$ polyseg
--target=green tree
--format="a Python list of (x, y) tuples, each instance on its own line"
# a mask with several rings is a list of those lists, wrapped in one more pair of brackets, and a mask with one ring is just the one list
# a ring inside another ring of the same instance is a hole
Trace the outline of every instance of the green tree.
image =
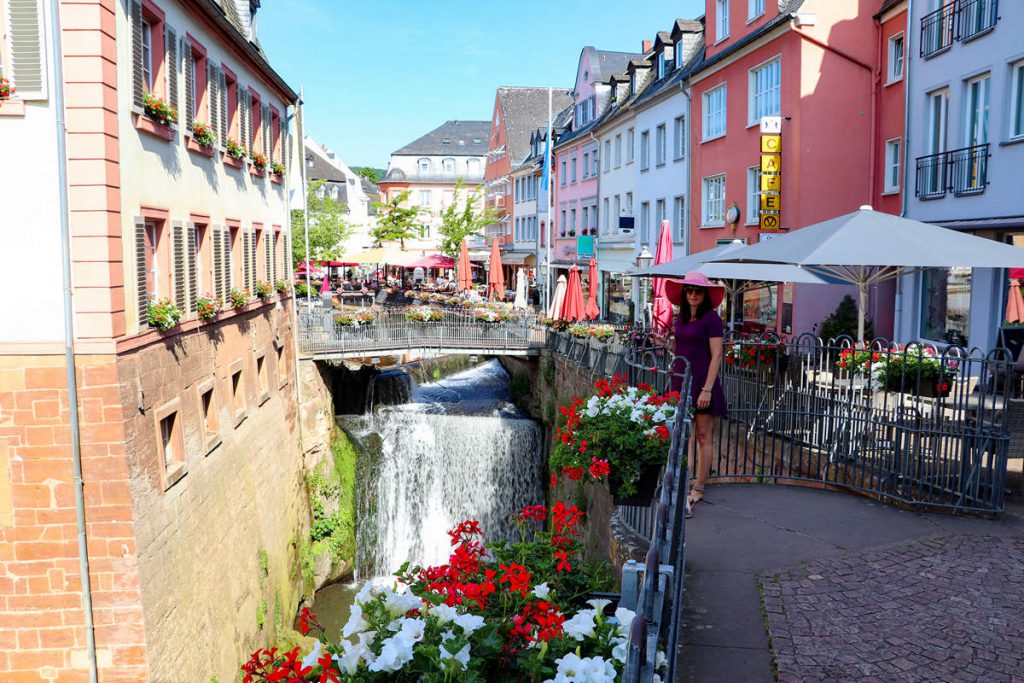
[[(826, 318), (822, 323), (818, 334), (821, 339), (826, 342), (843, 334), (857, 340), (858, 318), (857, 306), (851, 295), (846, 295), (838, 305), (834, 313)], [(865, 320), (865, 340), (870, 341), (873, 337), (873, 324), (871, 320)]]
[(351, 167), (356, 174), (374, 184), (378, 184), (383, 176), (383, 172), (379, 169), (368, 167)]
[(398, 194), (389, 202), (373, 202), (373, 208), (378, 212), (377, 227), (372, 230), (371, 235), (376, 246), (381, 246), (383, 242), (398, 241), (404, 250), (404, 240), (416, 238), (418, 231), (416, 219), (419, 213), (419, 208), (412, 206), (404, 206), (410, 195), (410, 191), (407, 190)]
[[(455, 188), (455, 201), (442, 211), (442, 223), (438, 230), (442, 238), (440, 248), (442, 253), (453, 258), (457, 257), (462, 242), (465, 238), (479, 233), (487, 226), (497, 221), (501, 213), (490, 206), (481, 206), (479, 188), (464, 192), (464, 182), (459, 178)], [(462, 201), (458, 200), (461, 194), (464, 197)]]
[[(328, 196), (319, 196), (317, 191), (325, 185), (326, 181), (321, 179), (310, 182), (307, 189), (307, 204), (309, 220), (309, 257), (313, 260), (332, 260), (341, 254), (341, 244), (352, 234), (353, 226), (344, 218), (345, 204), (336, 202)], [(291, 211), (293, 242), (293, 260), (296, 265), (307, 259), (305, 240), (303, 233), (303, 213), (300, 209)]]

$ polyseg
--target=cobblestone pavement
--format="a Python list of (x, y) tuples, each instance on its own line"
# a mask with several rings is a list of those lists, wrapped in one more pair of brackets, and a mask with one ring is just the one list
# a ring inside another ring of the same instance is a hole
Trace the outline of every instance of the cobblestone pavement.
[(799, 567), (762, 573), (760, 580), (773, 653), (780, 683), (821, 683), (914, 681), (932, 683), (945, 682), (1024, 683), (1024, 538), (1006, 538), (981, 534), (944, 533), (907, 542), (807, 562)]

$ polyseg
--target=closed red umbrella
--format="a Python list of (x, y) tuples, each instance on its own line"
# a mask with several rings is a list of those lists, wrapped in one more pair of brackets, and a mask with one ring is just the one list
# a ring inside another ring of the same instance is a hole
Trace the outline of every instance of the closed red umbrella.
[(601, 314), (599, 306), (597, 302), (597, 294), (598, 276), (596, 263), (596, 259), (591, 258), (589, 262), (588, 287), (588, 294), (585, 309), (585, 317), (590, 320), (597, 319)]
[(492, 247), (490, 259), (489, 282), (488, 296), (501, 300), (505, 299), (505, 289), (504, 276), (500, 254), (500, 246), (496, 237), (492, 242)]
[(1006, 323), (1013, 323), (1024, 322), (1024, 299), (1021, 292), (1021, 280), (1017, 278), (1011, 278), (1009, 281), (1009, 288), (1007, 306), (1005, 316)]
[[(653, 292), (654, 297), (652, 314), (653, 326), (656, 331), (667, 334), (672, 328), (672, 307), (666, 292), (666, 278), (654, 277)], [(654, 266), (673, 261), (673, 251), (670, 222), (663, 219), (661, 226), (654, 262)]]
[(325, 275), (322, 283), (321, 294), (329, 292), (330, 288), (329, 277)]
[(463, 292), (472, 289), (472, 281), (471, 266), (469, 258), (467, 241), (464, 239), (461, 244), (457, 270), (458, 284), (458, 291)]
[(582, 321), (585, 316), (585, 307), (582, 292), (581, 280), (578, 267), (574, 265), (570, 268), (570, 273), (564, 301), (560, 317), (562, 320), (571, 321)]

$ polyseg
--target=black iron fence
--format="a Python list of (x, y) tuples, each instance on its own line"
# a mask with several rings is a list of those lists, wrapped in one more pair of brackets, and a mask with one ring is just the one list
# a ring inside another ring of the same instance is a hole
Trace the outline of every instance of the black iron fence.
[(771, 337), (752, 340), (727, 339), (722, 375), (730, 412), (718, 429), (711, 477), (744, 481), (800, 481), (862, 492), (886, 501), (912, 506), (989, 513), (1003, 512), (1010, 424), (1020, 409), (1013, 366), (1004, 350), (988, 354), (951, 347), (941, 351), (925, 344), (902, 348), (880, 340), (862, 349), (847, 340), (827, 344), (805, 335), (788, 344)]
[(969, 40), (995, 27), (998, 20), (998, 0), (948, 0), (937, 9), (921, 17), (921, 35), (920, 54), (923, 59), (936, 54), (951, 46), (956, 40), (964, 41)]
[(986, 143), (969, 147), (924, 156), (916, 158), (916, 173), (915, 196), (924, 199), (935, 199), (943, 197), (950, 191), (957, 196), (973, 195), (983, 193), (988, 183), (987, 172), (990, 145)]

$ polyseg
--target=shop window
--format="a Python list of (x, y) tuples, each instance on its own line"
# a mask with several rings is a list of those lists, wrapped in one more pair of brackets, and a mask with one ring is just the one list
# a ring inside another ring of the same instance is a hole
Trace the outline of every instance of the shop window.
[(925, 339), (944, 342), (964, 346), (968, 343), (971, 283), (971, 268), (931, 268), (922, 271), (922, 290), (920, 336)]
[(745, 292), (743, 296), (743, 323), (765, 329), (775, 330), (777, 326), (778, 285), (772, 285), (752, 291)]

